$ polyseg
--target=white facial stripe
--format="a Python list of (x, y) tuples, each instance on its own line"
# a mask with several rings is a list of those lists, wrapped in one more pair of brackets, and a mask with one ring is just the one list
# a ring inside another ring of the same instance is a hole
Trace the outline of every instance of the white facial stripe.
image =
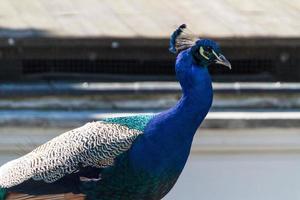
[(204, 54), (204, 50), (202, 46), (201, 46), (199, 50), (199, 52), (202, 56), (208, 60), (210, 59)]
[(216, 52), (212, 50), (213, 54), (215, 55), (218, 60), (223, 60), (215, 53)]

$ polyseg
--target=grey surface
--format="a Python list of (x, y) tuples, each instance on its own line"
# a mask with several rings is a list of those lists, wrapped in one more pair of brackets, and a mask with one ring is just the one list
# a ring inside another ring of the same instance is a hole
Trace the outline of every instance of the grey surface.
[[(88, 82), (64, 82), (48, 81), (50, 82), (30, 83), (0, 83), (0, 96), (7, 97), (15, 96), (19, 97), (24, 96), (34, 96), (57, 95), (72, 95), (115, 94), (144, 94), (148, 93), (157, 94), (157, 93), (162, 94), (166, 93), (173, 94), (177, 94), (181, 92), (179, 83), (175, 82), (144, 82), (120, 83), (116, 82), (112, 83)], [(266, 83), (240, 83), (213, 83), (215, 93), (263, 93), (263, 94), (268, 93), (300, 93), (300, 83), (282, 83), (278, 82)]]
[(192, 155), (182, 175), (172, 191), (166, 196), (165, 200), (180, 200), (184, 199), (189, 200), (242, 200), (281, 200), (286, 199), (293, 200), (300, 199), (300, 174), (299, 170), (300, 162), (300, 154), (288, 154), (270, 154), (272, 155), (251, 154), (233, 155), (235, 154), (225, 155)]
[[(12, 126), (16, 125), (23, 126), (62, 127), (70, 127), (79, 126), (87, 122), (100, 120), (104, 118), (143, 114), (154, 114), (158, 112), (158, 110), (151, 110), (139, 111), (125, 110), (116, 112), (111, 110), (81, 110), (79, 111), (49, 110), (0, 110), (0, 126)], [(216, 128), (220, 129), (229, 128), (252, 128), (285, 127), (289, 128), (296, 127), (300, 127), (300, 111), (282, 111), (266, 110), (250, 111), (244, 110), (232, 111), (210, 111), (201, 126), (204, 128)]]

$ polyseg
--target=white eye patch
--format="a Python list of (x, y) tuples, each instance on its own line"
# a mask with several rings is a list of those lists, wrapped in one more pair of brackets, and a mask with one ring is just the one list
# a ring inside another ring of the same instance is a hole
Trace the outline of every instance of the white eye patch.
[(204, 52), (205, 52), (205, 51), (202, 46), (200, 46), (199, 51), (200, 55), (202, 55), (205, 59), (209, 60), (209, 57), (206, 56)]

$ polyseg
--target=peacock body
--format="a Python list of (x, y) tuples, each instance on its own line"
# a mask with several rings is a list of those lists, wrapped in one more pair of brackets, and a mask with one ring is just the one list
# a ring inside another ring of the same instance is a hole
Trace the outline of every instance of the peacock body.
[(187, 37), (183, 37), (185, 26), (180, 26), (173, 34), (171, 38), (171, 50), (178, 54), (175, 65), (176, 75), (181, 85), (183, 94), (178, 103), (168, 110), (156, 115), (145, 115), (111, 118), (96, 122), (89, 123), (81, 127), (65, 133), (55, 138), (22, 157), (7, 163), (0, 168), (0, 200), (5, 199), (75, 199), (102, 200), (155, 200), (163, 198), (175, 184), (184, 167), (189, 155), (194, 134), (211, 107), (213, 95), (211, 79), (206, 66), (217, 62), (229, 66), (228, 61), (220, 53), (218, 45), (210, 40), (199, 40), (187, 42)]

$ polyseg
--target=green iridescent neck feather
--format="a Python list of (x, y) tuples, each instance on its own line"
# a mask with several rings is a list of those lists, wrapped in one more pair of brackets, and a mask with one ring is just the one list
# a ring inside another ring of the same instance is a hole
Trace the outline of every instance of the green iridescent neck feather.
[(5, 200), (6, 192), (6, 190), (2, 188), (0, 188), (0, 200)]
[(128, 116), (124, 117), (108, 118), (103, 120), (101, 120), (105, 122), (117, 124), (125, 126), (131, 129), (139, 130), (140, 131), (144, 131), (145, 128), (148, 123), (153, 117), (155, 115), (148, 114), (150, 115), (142, 115)]

